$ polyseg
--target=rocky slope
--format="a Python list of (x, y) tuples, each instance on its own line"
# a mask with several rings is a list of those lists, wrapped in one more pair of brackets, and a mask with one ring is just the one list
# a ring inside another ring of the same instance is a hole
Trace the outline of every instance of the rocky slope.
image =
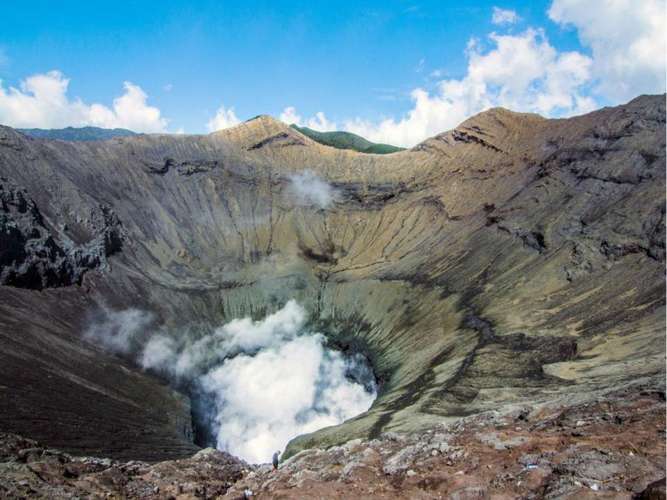
[[(418, 433), (469, 414), (585, 399), (601, 390), (639, 381), (649, 387), (664, 379), (665, 139), (665, 96), (644, 96), (624, 105), (561, 121), (494, 108), (407, 151), (379, 156), (329, 148), (268, 117), (260, 117), (233, 128), (205, 136), (142, 135), (102, 141), (68, 143), (29, 138), (9, 128), (0, 126), (0, 277), (0, 430), (20, 434), (72, 453), (147, 460), (187, 457), (194, 451), (188, 399), (124, 361), (81, 339), (91, 314), (102, 306), (117, 310), (134, 307), (153, 312), (156, 324), (175, 332), (194, 323), (212, 325), (245, 315), (260, 317), (295, 297), (309, 310), (313, 324), (341, 347), (364, 351), (372, 362), (381, 385), (379, 397), (368, 412), (344, 424), (301, 437), (289, 444), (288, 456), (306, 448), (339, 445), (355, 438), (373, 439), (387, 432)], [(331, 185), (333, 195), (327, 205), (312, 197), (293, 196), (294, 176), (307, 170)]]
[(190, 458), (152, 464), (135, 461), (125, 462), (89, 457), (74, 457), (15, 435), (0, 434), (0, 498), (144, 498), (148, 499), (239, 498), (450, 498), (455, 499), (494, 498), (578, 498), (659, 499), (665, 496), (665, 430), (664, 393), (636, 385), (629, 390), (598, 395), (592, 402), (566, 406), (550, 405), (536, 412), (525, 406), (505, 416), (494, 412), (464, 418), (451, 425), (437, 425), (423, 432), (406, 434), (385, 433), (372, 440), (356, 439), (330, 449), (308, 449), (285, 461), (276, 472), (268, 465), (249, 465), (225, 453), (211, 449), (202, 450)]

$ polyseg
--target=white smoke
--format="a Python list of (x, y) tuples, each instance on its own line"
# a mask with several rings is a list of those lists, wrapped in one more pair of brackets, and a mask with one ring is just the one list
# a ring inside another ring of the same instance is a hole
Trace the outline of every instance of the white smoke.
[(368, 393), (364, 387), (348, 378), (349, 364), (357, 361), (346, 361), (340, 353), (326, 348), (321, 334), (299, 337), (261, 350), (254, 356), (240, 355), (230, 359), (204, 376), (202, 380), (203, 389), (215, 395), (218, 412), (216, 420), (218, 425), (217, 446), (254, 463), (268, 461), (274, 451), (283, 449), (291, 438), (329, 426), (336, 425), (367, 410), (374, 399), (374, 391)]
[(289, 191), (297, 205), (307, 206), (314, 205), (322, 209), (328, 208), (338, 198), (338, 192), (328, 183), (310, 171), (307, 170), (300, 173), (291, 175), (289, 178), (290, 182)]
[(251, 352), (284, 342), (296, 336), (302, 328), (306, 319), (305, 311), (292, 299), (283, 308), (260, 321), (253, 321), (249, 318), (235, 319), (210, 333), (192, 342), (189, 338), (182, 339), (180, 344), (165, 333), (159, 333), (152, 336), (144, 348), (140, 361), (143, 368), (163, 371), (179, 379), (193, 379), (207, 369), (231, 355)]
[[(163, 332), (154, 333), (139, 352), (138, 360), (144, 369), (151, 369), (162, 373), (176, 382), (192, 384), (211, 398), (211, 413), (218, 447), (253, 463), (268, 462), (275, 450), (282, 450), (293, 437), (325, 427), (338, 424), (367, 410), (375, 399), (376, 389), (372, 373), (363, 356), (349, 357), (327, 347), (325, 337), (320, 334), (309, 334), (304, 329), (307, 318), (305, 310), (294, 300), (290, 300), (283, 308), (259, 321), (248, 318), (236, 319), (195, 340), (186, 335), (182, 338), (175, 338)], [(116, 352), (128, 352), (133, 339), (152, 321), (152, 316), (136, 310), (105, 314), (106, 321), (88, 329), (87, 338), (95, 339)]]
[(103, 307), (90, 322), (89, 326), (84, 334), (84, 338), (90, 342), (99, 345), (110, 352), (126, 354), (134, 350), (141, 334), (145, 333), (155, 317), (150, 313), (135, 308), (118, 311)]

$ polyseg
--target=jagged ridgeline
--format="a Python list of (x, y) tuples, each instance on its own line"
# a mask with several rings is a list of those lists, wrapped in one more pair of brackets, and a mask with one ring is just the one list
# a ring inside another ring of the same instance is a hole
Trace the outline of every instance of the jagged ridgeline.
[[(340, 149), (347, 149), (370, 154), (386, 154), (405, 150), (402, 148), (386, 144), (377, 144), (353, 133), (340, 131), (328, 132), (322, 132), (293, 124), (290, 126), (318, 143)], [(95, 127), (84, 127), (78, 128), (68, 127), (61, 129), (17, 129), (21, 132), (32, 137), (44, 139), (75, 141), (107, 140), (112, 138), (136, 135), (136, 133), (125, 129), (107, 129)]]
[(445, 418), (556, 399), (582, 401), (601, 390), (639, 380), (649, 385), (664, 382), (665, 138), (665, 96), (642, 96), (622, 106), (559, 121), (494, 108), (408, 150), (382, 155), (328, 147), (296, 129), (264, 116), (207, 136), (133, 135), (102, 141), (67, 142), (33, 138), (0, 126), (0, 427), (69, 451), (127, 458), (161, 459), (193, 453), (189, 400), (153, 376), (81, 339), (93, 313), (103, 307), (120, 311), (132, 308), (151, 312), (155, 327), (176, 331), (200, 325), (217, 326), (238, 317), (262, 318), (294, 299), (307, 309), (311, 330), (325, 333), (333, 346), (368, 356), (379, 382), (378, 397), (369, 411), (341, 425), (292, 440), (286, 455), (308, 446), (322, 446), (391, 431), (419, 430)]

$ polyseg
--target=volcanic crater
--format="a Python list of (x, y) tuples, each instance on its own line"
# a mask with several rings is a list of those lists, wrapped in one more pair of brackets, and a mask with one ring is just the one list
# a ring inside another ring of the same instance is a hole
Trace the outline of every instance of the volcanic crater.
[(117, 355), (84, 338), (92, 311), (138, 309), (152, 313), (154, 323), (174, 333), (198, 325), (211, 329), (245, 316), (259, 321), (295, 299), (308, 313), (308, 329), (323, 333), (338, 350), (366, 355), (378, 381), (378, 396), (369, 410), (345, 423), (297, 437), (288, 444), (284, 459), (306, 449), (331, 447), (357, 439), (371, 440), (390, 433), (413, 434), (468, 416), (552, 404), (574, 405), (638, 384), (664, 392), (665, 300), (665, 96), (642, 96), (627, 104), (568, 119), (550, 119), (493, 108), (409, 150), (382, 155), (332, 149), (265, 115), (207, 136), (141, 135), (85, 143), (31, 138), (5, 126), (0, 133), (0, 429), (36, 440), (69, 453), (154, 462), (187, 457), (196, 452), (189, 397), (157, 374), (142, 370), (132, 355)]

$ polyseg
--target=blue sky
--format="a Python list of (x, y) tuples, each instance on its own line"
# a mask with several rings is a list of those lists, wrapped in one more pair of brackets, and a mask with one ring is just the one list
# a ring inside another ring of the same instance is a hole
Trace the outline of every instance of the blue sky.
[[(123, 82), (130, 82), (146, 94), (145, 105), (159, 109), (161, 124), (145, 126), (172, 132), (205, 133), (220, 106), (224, 105), (227, 119), (217, 122), (221, 127), (265, 112), (278, 117), (291, 105), (304, 124), (319, 111), (326, 116), (326, 122), (310, 122), (320, 128), (340, 128), (364, 132), (376, 139), (394, 138), (396, 142), (415, 142), (421, 135), (433, 133), (432, 127), (449, 125), (448, 120), (430, 119), (432, 125), (417, 124), (420, 132), (381, 131), (383, 120), (391, 120), (397, 127), (417, 106), (413, 91), (420, 88), (432, 99), (452, 99), (450, 94), (444, 95), (441, 82), (457, 80), (470, 87), (470, 40), (478, 40), (473, 52), (483, 58), (499, 46), (489, 35), (507, 36), (509, 53), (529, 52), (538, 46), (540, 53), (532, 60), (535, 65), (558, 64), (559, 53), (577, 53), (586, 58), (572, 63), (575, 67), (590, 64), (590, 72), (570, 94), (593, 99), (587, 105), (540, 105), (515, 94), (532, 92), (531, 85), (553, 86), (543, 74), (522, 88), (514, 88), (511, 100), (502, 89), (513, 86), (507, 77), (502, 78), (485, 70), (484, 85), (497, 88), (494, 95), (463, 111), (452, 113), (458, 119), (490, 103), (527, 108), (556, 116), (622, 100), (636, 92), (632, 83), (624, 94), (599, 91), (600, 81), (594, 52), (604, 53), (605, 38), (615, 22), (628, 17), (618, 6), (605, 27), (604, 12), (594, 13), (584, 0), (477, 2), (443, 1), (313, 2), (238, 2), (186, 1), (132, 2), (14, 2), (4, 5), (0, 28), (0, 76), (6, 101), (13, 87), (29, 97), (30, 92), (20, 87), (27, 77), (55, 70), (69, 82), (65, 93), (68, 100), (113, 107), (113, 100), (124, 93)], [(0, 92), (0, 124), (45, 126), (67, 124), (65, 109), (58, 120), (41, 109), (29, 115), (20, 108), (45, 105), (31, 101), (3, 103)], [(624, 33), (607, 45), (621, 46), (621, 38), (647, 37), (656, 45), (655, 37), (647, 33), (658, 11), (654, 8), (642, 15), (647, 28), (637, 33)], [(515, 18), (500, 24), (493, 22), (494, 8), (515, 13)], [(660, 9), (664, 28), (664, 0), (645, 0)], [(562, 3), (561, 14), (548, 14), (554, 3)], [(72, 125), (82, 125), (87, 119), (72, 115)], [(664, 78), (648, 90), (664, 91)], [(529, 73), (530, 59), (516, 70)], [(532, 45), (520, 44), (520, 38), (532, 38)], [(582, 42), (582, 33), (593, 33)], [(142, 129), (142, 122), (128, 121)], [(103, 120), (92, 124), (117, 123)], [(632, 81), (642, 81), (633, 73)], [(555, 58), (546, 52), (556, 50)]]

